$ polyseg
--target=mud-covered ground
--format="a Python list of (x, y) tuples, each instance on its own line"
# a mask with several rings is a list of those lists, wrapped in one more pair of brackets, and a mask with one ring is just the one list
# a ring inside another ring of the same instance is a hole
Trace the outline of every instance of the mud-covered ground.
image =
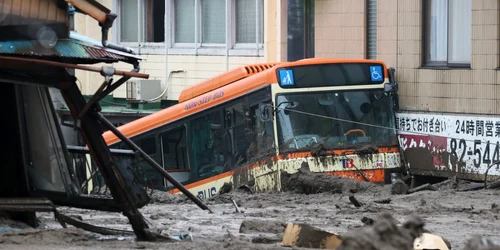
[[(243, 190), (221, 195), (207, 202), (214, 213), (201, 210), (182, 196), (173, 197), (168, 195), (156, 194), (153, 202), (140, 210), (153, 228), (162, 229), (162, 234), (177, 235), (191, 233), (192, 241), (154, 243), (144, 242), (135, 242), (133, 237), (104, 236), (74, 228), (62, 229), (50, 213), (38, 213), (42, 227), (38, 229), (25, 229), (15, 232), (0, 232), (0, 249), (291, 249), (280, 246), (285, 224), (290, 222), (299, 223), (306, 223), (321, 229), (341, 234), (358, 229), (364, 225), (361, 221), (363, 217), (375, 219), (383, 213), (387, 212), (400, 222), (404, 222), (413, 215), (419, 216), (425, 223), (424, 229), (443, 237), (451, 243), (452, 249), (465, 249), (465, 243), (475, 235), (480, 235), (500, 243), (500, 190), (483, 190), (462, 192), (448, 182), (437, 186), (438, 191), (423, 191), (402, 195), (391, 195), (391, 185), (381, 186), (368, 183), (345, 185), (315, 194), (305, 194), (319, 191), (310, 189), (294, 190), (278, 193), (254, 194)], [(64, 214), (77, 217), (88, 223), (119, 229), (131, 230), (127, 219), (119, 214), (60, 207), (59, 211)], [(363, 206), (357, 208), (349, 201), (349, 195), (354, 195)], [(236, 213), (231, 198), (236, 201), (243, 213)], [(385, 204), (376, 202), (384, 199), (391, 199)], [(0, 220), (0, 227), (7, 225)], [(245, 222), (242, 228), (242, 222), (250, 220), (261, 220)], [(11, 227), (22, 227), (16, 224)]]

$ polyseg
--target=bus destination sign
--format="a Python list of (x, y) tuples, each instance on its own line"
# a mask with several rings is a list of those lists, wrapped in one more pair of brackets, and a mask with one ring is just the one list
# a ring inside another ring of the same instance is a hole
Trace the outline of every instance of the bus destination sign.
[(375, 63), (334, 63), (330, 64), (323, 64), (305, 65), (281, 68), (277, 69), (278, 84), (283, 88), (304, 88), (325, 87), (342, 86), (365, 85), (369, 85), (382, 84), (386, 78), (383, 65)]

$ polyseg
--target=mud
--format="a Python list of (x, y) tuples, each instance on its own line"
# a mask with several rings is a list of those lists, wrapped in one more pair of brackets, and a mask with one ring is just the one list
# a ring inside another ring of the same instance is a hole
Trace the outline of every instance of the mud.
[(156, 190), (151, 193), (150, 195), (150, 204), (159, 203), (157, 204), (168, 203), (181, 203), (186, 202), (190, 199), (186, 197), (186, 196), (182, 194), (176, 195)]
[(257, 233), (261, 232), (266, 233), (273, 233), (278, 234), (283, 233), (286, 227), (286, 223), (285, 223), (281, 221), (271, 220), (267, 220), (253, 219), (251, 220), (245, 220), (243, 221), (239, 230), (239, 233)]
[[(192, 234), (193, 241), (186, 241), (166, 243), (136, 242), (134, 237), (105, 236), (86, 232), (70, 227), (64, 230), (55, 220), (52, 213), (37, 213), (41, 225), (39, 229), (23, 229), (19, 232), (0, 232), (0, 249), (9, 249), (178, 249), (291, 249), (279, 246), (283, 228), (281, 224), (292, 223), (307, 224), (319, 229), (340, 234), (347, 241), (345, 250), (349, 246), (350, 236), (354, 241), (358, 238), (363, 242), (371, 239), (372, 249), (381, 249), (384, 245), (388, 249), (405, 249), (423, 222), (423, 230), (441, 236), (449, 241), (453, 249), (499, 249), (486, 246), (500, 243), (500, 212), (498, 199), (500, 190), (479, 190), (464, 192), (457, 191), (470, 183), (452, 180), (437, 184), (437, 191), (426, 190), (406, 195), (391, 195), (391, 185), (382, 186), (370, 183), (362, 183), (333, 176), (299, 173), (289, 181), (287, 192), (252, 193), (244, 190), (233, 190), (205, 201), (214, 213), (202, 210), (182, 195), (172, 195), (158, 191), (151, 197), (154, 202), (140, 209), (151, 228), (160, 230), (167, 235)], [(80, 216), (84, 222), (116, 229), (131, 230), (128, 219), (121, 214), (62, 207), (58, 207), (59, 212), (69, 216)], [(356, 199), (363, 205), (357, 208), (348, 200), (354, 190)], [(235, 200), (243, 213), (236, 213), (231, 199)], [(304, 187), (316, 187), (315, 192), (303, 192)], [(480, 235), (492, 243), (480, 239), (474, 238), (474, 235)], [(383, 245), (375, 245), (374, 239), (380, 239)], [(389, 213), (394, 220), (381, 216)], [(390, 199), (390, 203), (379, 203), (385, 199)], [(401, 228), (393, 226), (400, 224), (407, 226)], [(414, 220), (417, 215), (422, 221)], [(240, 231), (242, 227), (251, 229)], [(303, 187), (294, 189), (294, 185)]]
[(13, 220), (10, 219), (8, 215), (0, 212), (0, 231), (3, 231), (2, 228), (5, 230), (9, 230), (14, 229), (14, 230), (21, 229), (27, 229), (32, 227), (30, 226), (25, 223)]
[(391, 194), (406, 194), (408, 192), (409, 188), (409, 186), (404, 182), (400, 180), (397, 180), (396, 182), (392, 184), (391, 189)]
[(291, 174), (284, 172), (281, 173), (282, 191), (291, 191), (303, 194), (313, 194), (326, 192), (331, 193), (352, 193), (363, 192), (367, 190), (375, 191), (383, 189), (379, 185), (367, 182), (361, 182), (345, 178), (317, 173), (313, 173), (308, 170), (307, 162), (304, 162), (296, 174)]
[(482, 237), (478, 235), (475, 235), (468, 241), (464, 249), (465, 250), (500, 250), (500, 245), (498, 245), (494, 243), (490, 240), (486, 238)]
[(69, 228), (65, 229), (51, 229), (47, 230), (33, 229), (25, 229), (20, 232), (6, 232), (0, 235), (0, 243), (3, 244), (28, 245), (36, 245), (45, 242), (56, 242), (62, 246), (88, 242), (92, 238), (91, 234), (80, 229), (74, 228)]

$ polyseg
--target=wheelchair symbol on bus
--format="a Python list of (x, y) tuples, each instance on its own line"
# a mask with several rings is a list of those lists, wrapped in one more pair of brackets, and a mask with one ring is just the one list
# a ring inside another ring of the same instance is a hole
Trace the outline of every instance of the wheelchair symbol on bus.
[(381, 66), (370, 66), (370, 72), (371, 80), (374, 81), (379, 81), (383, 79), (382, 68)]

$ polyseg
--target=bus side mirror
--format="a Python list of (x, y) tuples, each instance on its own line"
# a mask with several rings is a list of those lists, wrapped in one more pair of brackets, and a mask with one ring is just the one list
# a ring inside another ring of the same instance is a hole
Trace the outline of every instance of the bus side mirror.
[(271, 121), (274, 110), (271, 104), (261, 103), (259, 105), (259, 119), (263, 122)]
[(389, 83), (385, 84), (384, 87), (384, 91), (387, 92), (397, 92), (398, 90), (398, 85), (396, 81), (395, 80), (395, 70), (394, 68), (390, 68), (388, 69)]

